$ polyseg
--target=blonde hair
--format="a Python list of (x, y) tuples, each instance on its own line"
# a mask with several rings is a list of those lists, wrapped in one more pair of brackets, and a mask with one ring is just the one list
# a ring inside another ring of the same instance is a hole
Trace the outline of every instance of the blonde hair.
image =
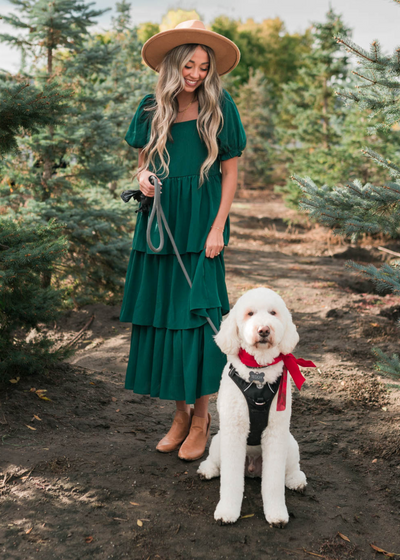
[[(156, 87), (155, 98), (155, 104), (146, 109), (153, 112), (150, 137), (149, 141), (143, 149), (143, 165), (138, 169), (137, 174), (150, 166), (156, 167), (155, 160), (158, 155), (161, 168), (156, 171), (164, 178), (168, 176), (170, 159), (166, 149), (167, 140), (172, 139), (171, 127), (178, 115), (179, 104), (176, 97), (184, 88), (185, 82), (182, 74), (184, 66), (188, 63), (199, 44), (186, 44), (176, 47), (168, 52), (160, 66), (159, 77)], [(218, 156), (218, 149), (217, 136), (223, 125), (223, 117), (220, 105), (222, 94), (222, 87), (220, 78), (217, 72), (214, 51), (205, 45), (200, 45), (209, 56), (209, 68), (205, 79), (195, 91), (199, 102), (200, 110), (197, 121), (197, 127), (200, 137), (206, 145), (209, 154), (200, 168), (200, 185), (204, 182), (212, 165)]]

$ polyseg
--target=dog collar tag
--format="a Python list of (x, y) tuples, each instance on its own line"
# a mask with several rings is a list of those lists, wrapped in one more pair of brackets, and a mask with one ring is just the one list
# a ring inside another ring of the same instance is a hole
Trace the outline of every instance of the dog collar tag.
[(264, 372), (260, 372), (250, 371), (249, 375), (249, 379), (251, 382), (262, 383), (264, 382), (264, 378), (265, 376)]

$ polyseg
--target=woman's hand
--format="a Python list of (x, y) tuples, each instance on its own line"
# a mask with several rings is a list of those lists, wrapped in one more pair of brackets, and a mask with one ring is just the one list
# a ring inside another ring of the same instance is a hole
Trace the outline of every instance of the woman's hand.
[[(150, 183), (149, 178), (151, 176), (155, 176), (155, 174), (147, 170), (143, 170), (138, 176), (139, 187), (141, 191), (145, 196), (150, 197), (154, 197), (154, 189), (155, 187)], [(161, 185), (162, 185), (161, 181), (157, 178), (159, 182), (160, 186), (160, 191), (162, 191)]]
[(211, 258), (218, 256), (224, 247), (223, 235), (223, 231), (219, 229), (212, 228), (208, 234), (205, 246), (206, 252), (206, 257)]

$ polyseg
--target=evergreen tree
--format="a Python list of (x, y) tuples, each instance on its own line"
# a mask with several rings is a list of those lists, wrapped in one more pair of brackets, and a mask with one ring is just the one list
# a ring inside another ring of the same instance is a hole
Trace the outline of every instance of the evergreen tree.
[[(378, 185), (367, 182), (364, 186), (360, 180), (350, 181), (344, 186), (318, 188), (309, 177), (294, 176), (294, 180), (299, 184), (304, 194), (302, 205), (316, 220), (334, 228), (335, 232), (350, 235), (355, 239), (363, 233), (383, 233), (395, 238), (400, 237), (400, 167), (385, 157), (366, 147), (363, 151), (365, 156), (384, 168), (391, 175), (392, 180)], [(361, 68), (356, 74), (362, 80), (356, 90), (344, 91), (340, 96), (350, 103), (356, 103), (371, 121), (370, 133), (374, 134), (378, 131), (386, 131), (390, 133), (400, 123), (400, 95), (399, 80), (400, 76), (399, 49), (391, 56), (383, 55), (378, 41), (373, 42), (369, 52), (356, 45), (347, 36), (340, 36), (337, 41), (357, 57)], [(391, 265), (385, 264), (379, 269), (371, 265), (367, 266), (354, 265), (360, 272), (374, 281), (378, 288), (390, 289), (394, 294), (400, 294), (400, 260), (396, 259)], [(399, 357), (395, 355), (390, 358), (381, 351), (374, 349), (379, 360), (376, 367), (399, 380), (400, 376)], [(375, 125), (376, 117), (380, 117), (380, 121)]]
[(273, 111), (272, 90), (261, 70), (255, 72), (251, 72), (248, 82), (243, 84), (240, 88), (236, 100), (243, 125), (246, 131), (247, 141), (246, 149), (239, 161), (238, 188), (248, 188), (263, 187), (271, 181), (275, 151), (274, 145)]
[(42, 288), (39, 274), (44, 270), (49, 271), (57, 267), (66, 248), (66, 242), (62, 235), (61, 226), (51, 222), (44, 226), (32, 226), (22, 221), (13, 221), (0, 216), (0, 383), (13, 376), (44, 371), (69, 353), (66, 349), (52, 350), (53, 342), (41, 334), (41, 324), (47, 324), (58, 317), (62, 309), (62, 293), (52, 287)]
[[(297, 80), (284, 86), (282, 102), (279, 109), (278, 137), (283, 148), (282, 157), (291, 172), (301, 176), (306, 173), (328, 187), (361, 177), (366, 181), (373, 175), (378, 178), (383, 177), (382, 171), (371, 161), (365, 161), (359, 150), (363, 146), (368, 135), (368, 122), (366, 117), (360, 114), (357, 107), (348, 108), (335, 93), (339, 86), (350, 82), (350, 67), (347, 55), (340, 53), (340, 48), (335, 39), (336, 34), (350, 34), (340, 17), (331, 10), (327, 13), (327, 22), (313, 25), (314, 48), (300, 72)], [(369, 141), (389, 158), (399, 149), (399, 140), (392, 131), (390, 143), (379, 130)], [(297, 206), (302, 192), (289, 178), (283, 190), (290, 205)]]
[[(334, 92), (335, 85), (346, 80), (348, 72), (347, 56), (338, 54), (339, 48), (333, 36), (340, 32), (345, 33), (349, 31), (340, 18), (332, 9), (328, 11), (326, 23), (314, 23), (312, 32), (313, 42), (312, 52), (304, 57), (304, 63), (296, 79), (283, 86), (282, 101), (278, 109), (279, 118), (278, 133), (280, 144), (283, 148), (282, 156), (290, 170), (295, 170), (299, 174), (312, 165), (317, 176), (323, 176), (324, 183), (330, 179), (330, 172), (337, 159), (330, 157), (331, 152), (340, 144), (341, 138), (338, 123), (343, 120), (343, 110)], [(293, 205), (298, 205), (299, 191), (289, 180), (283, 191), (287, 193), (287, 201)]]
[[(43, 371), (62, 358), (66, 357), (70, 351), (63, 349), (53, 350), (53, 343), (40, 332), (41, 324), (45, 324), (57, 318), (62, 308), (62, 293), (52, 287), (43, 288), (40, 279), (41, 272), (52, 270), (59, 265), (60, 258), (66, 250), (66, 244), (61, 232), (61, 227), (51, 222), (45, 226), (33, 227), (21, 220), (14, 221), (0, 214), (0, 383), (22, 374)], [(17, 145), (15, 137), (22, 129), (26, 132), (33, 130), (37, 131), (43, 126), (56, 123), (65, 110), (64, 98), (68, 95), (58, 90), (54, 84), (45, 87), (45, 91), (39, 91), (26, 81), (6, 74), (0, 77), (0, 152), (3, 157), (9, 151), (16, 151)], [(1, 159), (0, 161), (0, 182), (1, 180)]]
[[(138, 83), (145, 71), (137, 69), (141, 46), (134, 31), (125, 30), (129, 21), (129, 5), (123, 2), (117, 6), (118, 12), (112, 32), (89, 37), (88, 28), (102, 11), (94, 11), (74, 0), (56, 0), (52, 2), (12, 0), (17, 6), (26, 6), (22, 17), (12, 16), (7, 23), (31, 30), (27, 39), (17, 38), (30, 59), (36, 56), (36, 63), (32, 67), (32, 73), (37, 82), (54, 78), (73, 89), (74, 95), (68, 116), (63, 123), (19, 139), (20, 155), (17, 162), (10, 159), (6, 161), (2, 193), (6, 210), (14, 216), (23, 215), (35, 222), (46, 223), (53, 218), (64, 224), (64, 233), (69, 241), (69, 250), (64, 259), (62, 273), (57, 273), (54, 281), (68, 286), (70, 297), (78, 305), (97, 299), (109, 299), (120, 295), (129, 252), (132, 210), (121, 205), (117, 192), (118, 184), (128, 180), (128, 171), (132, 166), (123, 139), (137, 99), (141, 96), (140, 87), (134, 89), (135, 75), (139, 74)], [(51, 279), (50, 273), (42, 276), (43, 286), (49, 286)], [(15, 38), (3, 36), (3, 40), (13, 44)], [(46, 67), (40, 66), (41, 56), (46, 58)]]
[(47, 124), (54, 124), (61, 115), (64, 107), (64, 99), (69, 96), (67, 91), (61, 92), (56, 83), (45, 85), (42, 91), (34, 87), (25, 79), (5, 74), (0, 74), (0, 157), (9, 152), (17, 150), (17, 145), (16, 135), (24, 130), (38, 131), (38, 127)]

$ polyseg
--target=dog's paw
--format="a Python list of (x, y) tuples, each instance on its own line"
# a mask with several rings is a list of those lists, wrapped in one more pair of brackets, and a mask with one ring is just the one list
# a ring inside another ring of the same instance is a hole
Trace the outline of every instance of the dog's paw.
[(285, 482), (285, 486), (289, 489), (294, 490), (303, 494), (307, 485), (307, 480), (305, 475), (302, 471), (298, 470), (286, 477)]
[(267, 521), (271, 527), (284, 528), (289, 521), (289, 515), (286, 506), (278, 508), (271, 508), (265, 511), (265, 516)]
[(230, 524), (235, 523), (238, 519), (240, 515), (240, 509), (239, 512), (235, 511), (235, 508), (229, 505), (225, 505), (220, 501), (218, 504), (216, 509), (214, 513), (214, 518), (220, 525), (225, 524)]
[(220, 472), (219, 467), (210, 461), (209, 460), (205, 460), (200, 464), (198, 469), (197, 472), (200, 476), (201, 480), (202, 479), (208, 480), (219, 476)]

